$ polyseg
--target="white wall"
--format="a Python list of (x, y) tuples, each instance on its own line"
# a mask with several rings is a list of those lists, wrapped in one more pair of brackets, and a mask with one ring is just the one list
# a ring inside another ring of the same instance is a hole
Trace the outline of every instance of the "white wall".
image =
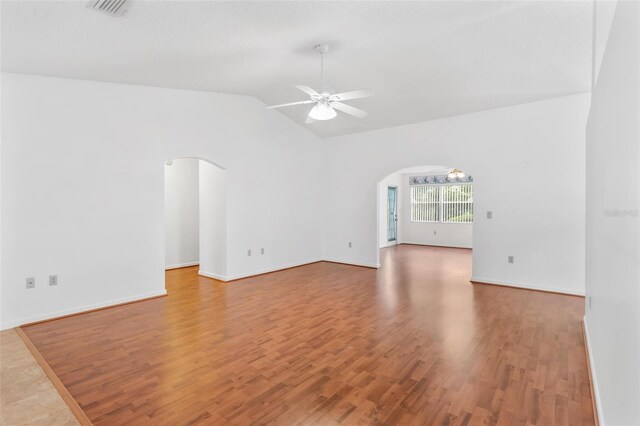
[[(386, 247), (395, 245), (401, 242), (402, 226), (401, 221), (402, 207), (402, 196), (401, 192), (402, 176), (398, 173), (393, 173), (381, 181), (378, 186), (379, 196), (378, 194), (379, 200), (378, 205), (379, 209), (378, 216), (379, 217), (378, 224), (379, 228), (378, 233), (379, 243), (379, 247)], [(396, 193), (397, 201), (396, 199), (397, 215), (398, 219), (396, 241), (389, 242), (387, 233), (388, 207), (388, 186), (394, 186), (398, 187)]]
[(226, 254), (227, 244), (227, 236), (226, 232), (227, 222), (227, 194), (226, 171), (206, 161), (200, 161), (199, 172), (199, 196), (200, 202), (199, 206), (200, 230), (200, 263), (199, 274), (223, 280), (227, 279), (227, 258)]
[(401, 217), (403, 225), (402, 242), (405, 243), (464, 248), (472, 248), (473, 230), (473, 224), (442, 223), (422, 222), (411, 222), (411, 198), (410, 194), (411, 188), (409, 181), (411, 176), (427, 175), (429, 173), (412, 173), (403, 175), (401, 188), (403, 196), (403, 213)]
[[(2, 266), (2, 328), (82, 310), (164, 293), (164, 160), (194, 156), (215, 162), (227, 170), (227, 277), (234, 277), (316, 260), (322, 258), (319, 201), (322, 154), (319, 138), (276, 111), (267, 110), (263, 104), (252, 97), (2, 73)], [(25, 290), (25, 277), (36, 277), (36, 289)], [(48, 274), (58, 274), (59, 286), (46, 285)], [(247, 257), (247, 248), (255, 251), (264, 246), (266, 254)]]
[(165, 265), (167, 269), (198, 264), (199, 258), (199, 215), (198, 211), (199, 205), (199, 184), (198, 159), (190, 158), (172, 160), (170, 165), (165, 164), (164, 172), (165, 180), (164, 204), (165, 208)]
[[(422, 164), (453, 164), (474, 175), (477, 214), (493, 209), (494, 220), (479, 219), (474, 225), (474, 274), (480, 279), (578, 293), (583, 292), (584, 264), (584, 127), (589, 95), (577, 95), (446, 119), (328, 139), (322, 142), (310, 132), (250, 97), (2, 73), (3, 146), (2, 159), (2, 326), (6, 327), (81, 310), (164, 293), (164, 160), (194, 156), (212, 161), (227, 170), (227, 280), (325, 258), (359, 264), (378, 265), (377, 182), (396, 170)], [(45, 285), (47, 275), (57, 273), (60, 279), (57, 288)], [(25, 290), (24, 279), (36, 276), (37, 289)], [(564, 208), (540, 210), (540, 198)], [(507, 265), (506, 255), (515, 255), (516, 264)]]
[(594, 12), (593, 17), (593, 54), (592, 59), (593, 67), (592, 72), (593, 83), (597, 81), (608, 39), (610, 30), (617, 5), (617, 0), (594, 0), (593, 3)]
[(592, 373), (602, 425), (639, 425), (640, 419), (640, 213), (640, 77), (640, 4), (636, 2), (618, 2), (593, 95), (587, 130), (586, 277), (587, 302), (585, 323), (590, 350)]
[[(378, 261), (377, 218), (378, 217), (376, 183), (389, 174), (402, 168), (424, 164), (453, 164), (474, 177), (474, 187), (476, 220), (473, 226), (473, 275), (478, 280), (580, 294), (584, 294), (584, 185), (585, 127), (590, 99), (589, 94), (580, 94), (549, 100), (409, 125), (326, 139), (324, 145), (326, 195), (330, 194), (332, 204), (341, 206), (335, 213), (325, 215), (324, 249), (326, 258), (361, 264), (376, 265)], [(493, 220), (486, 219), (486, 210), (493, 210)], [(515, 256), (515, 264), (507, 264), (508, 255)]]

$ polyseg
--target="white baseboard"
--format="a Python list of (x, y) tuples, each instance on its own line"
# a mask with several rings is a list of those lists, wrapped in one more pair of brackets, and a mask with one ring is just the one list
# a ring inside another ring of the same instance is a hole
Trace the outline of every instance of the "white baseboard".
[(277, 267), (267, 268), (256, 270), (251, 272), (233, 275), (227, 275), (225, 276), (218, 274), (202, 270), (197, 271), (199, 275), (210, 278), (225, 282), (246, 278), (267, 273), (275, 272), (295, 267), (303, 266), (309, 264), (316, 263), (320, 261), (319, 259), (314, 259), (301, 262), (297, 262), (289, 264), (282, 265)]
[(403, 243), (397, 242), (389, 242), (385, 244), (380, 246), (379, 248), (384, 248), (396, 246), (401, 244)]
[(158, 291), (115, 299), (103, 302), (86, 305), (57, 311), (50, 312), (33, 316), (5, 322), (0, 327), (3, 330), (20, 326), (21, 325), (55, 318), (67, 315), (80, 313), (101, 308), (104, 308), (125, 303), (132, 302), (153, 297), (165, 295), (167, 294), (166, 289)]
[(602, 407), (598, 384), (597, 375), (594, 361), (593, 357), (593, 353), (590, 342), (590, 338), (587, 319), (584, 315), (583, 322), (585, 340), (589, 365), (590, 379), (592, 384), (593, 396), (597, 414), (598, 419), (598, 425), (605, 426), (604, 417), (602, 411)]
[(199, 265), (199, 261), (193, 261), (195, 262), (190, 262), (178, 264), (169, 265), (165, 266), (165, 270), (168, 270), (181, 268), (186, 267), (195, 266)]
[(403, 241), (403, 242), (399, 244), (415, 245), (431, 247), (455, 248), (466, 249), (472, 249), (472, 246), (468, 246), (452, 245), (440, 243), (441, 244), (429, 243), (419, 242)]
[(349, 265), (373, 268), (379, 268), (381, 264), (375, 264), (359, 263), (348, 261), (329, 259), (314, 259), (305, 261), (282, 265), (277, 267), (261, 269), (246, 273), (225, 276), (202, 270), (198, 270), (198, 274), (202, 276), (215, 279), (220, 281), (227, 282), (252, 277), (258, 275), (274, 272), (324, 261)]
[(225, 276), (202, 270), (198, 270), (198, 275), (214, 279), (225, 282), (228, 281), (226, 276)]
[(323, 261), (342, 264), (349, 265), (365, 267), (378, 269), (381, 265), (378, 263), (371, 263), (355, 262), (347, 260), (338, 259), (330, 258), (325, 258), (327, 259), (323, 259)]
[(511, 287), (532, 290), (544, 291), (549, 292), (558, 293), (577, 296), (584, 296), (584, 291), (580, 291), (562, 288), (552, 287), (548, 286), (534, 286), (526, 284), (509, 282), (479, 277), (472, 277), (470, 281), (474, 282), (499, 285)]
[(272, 268), (266, 268), (258, 270), (253, 271), (248, 273), (238, 274), (227, 277), (228, 281), (251, 277), (252, 276), (268, 273), (306, 265), (319, 262), (322, 259), (313, 259), (309, 260), (287, 264)]

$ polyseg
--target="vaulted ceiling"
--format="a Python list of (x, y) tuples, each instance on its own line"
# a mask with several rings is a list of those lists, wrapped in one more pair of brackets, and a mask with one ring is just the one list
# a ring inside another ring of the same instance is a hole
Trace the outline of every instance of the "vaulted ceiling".
[(293, 87), (294, 83), (319, 87), (319, 58), (312, 46), (323, 41), (331, 46), (325, 62), (326, 82), (338, 92), (367, 87), (375, 91), (376, 97), (348, 102), (369, 112), (368, 118), (359, 119), (341, 114), (332, 121), (303, 124), (310, 106), (297, 106), (278, 110), (322, 137), (365, 131), (522, 103), (589, 90), (591, 80), (592, 2), (573, 1), (495, 2), (470, 1), (434, 2), (301, 2), (135, 1), (123, 17), (113, 17), (86, 7), (85, 1), (2, 1), (2, 71), (255, 96), (269, 105), (306, 99), (306, 95)]

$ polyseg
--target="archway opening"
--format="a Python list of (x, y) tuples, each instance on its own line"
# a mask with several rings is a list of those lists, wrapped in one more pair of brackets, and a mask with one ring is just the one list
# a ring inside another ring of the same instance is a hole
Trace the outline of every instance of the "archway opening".
[(165, 270), (193, 267), (197, 268), (198, 274), (225, 281), (227, 257), (226, 178), (226, 170), (216, 164), (204, 159), (193, 157), (184, 157), (165, 161), (164, 170), (165, 185), (164, 189), (165, 225)]
[(404, 244), (409, 245), (473, 249), (473, 177), (465, 171), (454, 166), (426, 165), (400, 169), (388, 175), (377, 183), (377, 243), (378, 262), (383, 268), (390, 260), (393, 247)]

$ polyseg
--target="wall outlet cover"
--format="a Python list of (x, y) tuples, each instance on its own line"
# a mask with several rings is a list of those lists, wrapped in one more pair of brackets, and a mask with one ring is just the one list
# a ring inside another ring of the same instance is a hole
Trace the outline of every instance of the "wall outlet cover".
[(49, 278), (49, 286), (56, 286), (58, 284), (58, 280), (57, 275), (50, 275)]
[(32, 278), (26, 278), (26, 288), (29, 289), (35, 288), (35, 278), (31, 277)]

